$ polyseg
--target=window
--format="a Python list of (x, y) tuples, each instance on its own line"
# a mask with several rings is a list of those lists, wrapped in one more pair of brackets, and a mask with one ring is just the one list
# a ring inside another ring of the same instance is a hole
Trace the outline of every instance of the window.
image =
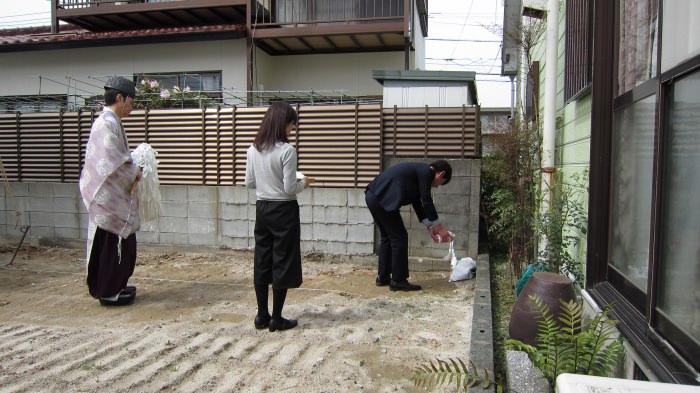
[(363, 18), (380, 18), (390, 16), (402, 16), (404, 13), (403, 6), (404, 8), (404, 2), (400, 0), (370, 0), (368, 1), (361, 1), (359, 4), (359, 16)]
[[(144, 101), (138, 103), (151, 107), (159, 107), (152, 105), (154, 101), (163, 96), (160, 91), (163, 89), (168, 89), (167, 95), (177, 101), (164, 107), (200, 107), (222, 102), (222, 92), (221, 71), (214, 71), (212, 72), (193, 72), (171, 73), (145, 73), (134, 76), (134, 79), (137, 84), (137, 89), (141, 91), (145, 90), (141, 86), (145, 81), (149, 83), (156, 81), (158, 87), (149, 89), (150, 92)], [(175, 94), (175, 89), (185, 93)]]
[(698, 350), (700, 339), (700, 212), (697, 205), (700, 194), (700, 112), (700, 70), (690, 75), (675, 81), (669, 89), (667, 96), (668, 107), (664, 148), (663, 194), (661, 205), (661, 233), (660, 237), (658, 290), (656, 310), (658, 315), (658, 329), (690, 359), (694, 359), (696, 368), (700, 363), (700, 354)]
[[(594, 64), (591, 133), (591, 197), (593, 201), (589, 210), (588, 274), (587, 289), (599, 306), (612, 305), (614, 318), (620, 321), (618, 328), (629, 346), (633, 361), (643, 361), (645, 374), (650, 379), (666, 382), (696, 385), (700, 359), (700, 211), (697, 201), (700, 193), (700, 126), (700, 44), (683, 44), (657, 47), (657, 30), (688, 42), (698, 28), (681, 22), (692, 19), (687, 14), (700, 14), (696, 1), (663, 0), (663, 12), (658, 12), (659, 0), (620, 0), (613, 2), (596, 2), (595, 13), (594, 49), (597, 60)], [(664, 15), (665, 24), (657, 23), (657, 15)], [(638, 368), (634, 378), (646, 379)], [(683, 14), (687, 19), (666, 19)], [(664, 72), (659, 72), (660, 64), (665, 64)]]
[(663, 33), (662, 38), (663, 54), (661, 58), (661, 72), (665, 72), (676, 66), (685, 60), (694, 56), (700, 54), (700, 40), (696, 39), (700, 36), (700, 23), (696, 23), (700, 18), (700, 7), (697, 0), (663, 0)]
[(658, 20), (657, 16), (658, 0), (620, 0), (620, 38), (618, 58), (618, 94), (622, 94), (627, 91), (656, 76), (657, 72), (656, 62)]
[(621, 275), (645, 294), (647, 289), (649, 257), (652, 184), (653, 165), (656, 97), (650, 96), (614, 113), (612, 149), (611, 221), (610, 236), (610, 264)]
[(568, 102), (591, 84), (591, 52), (590, 48), (591, 36), (591, 4), (590, 0), (567, 0), (566, 7), (566, 37), (564, 87), (564, 99)]
[(188, 72), (184, 73), (173, 73), (145, 74), (138, 77), (142, 79), (144, 78), (155, 79), (164, 87), (171, 88), (174, 86), (181, 88), (189, 87), (192, 91), (213, 92), (221, 92), (221, 72)]
[(528, 71), (525, 89), (525, 94), (524, 117), (525, 121), (529, 121), (534, 123), (538, 123), (538, 117), (539, 106), (538, 102), (539, 98), (539, 87), (540, 83), (539, 66), (539, 61), (534, 61), (529, 71)]

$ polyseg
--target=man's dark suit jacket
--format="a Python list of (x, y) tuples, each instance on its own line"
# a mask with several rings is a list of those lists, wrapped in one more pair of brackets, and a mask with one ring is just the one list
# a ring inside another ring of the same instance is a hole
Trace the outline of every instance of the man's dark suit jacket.
[(437, 220), (438, 216), (431, 195), (431, 187), (436, 173), (429, 164), (421, 163), (401, 163), (388, 168), (380, 173), (366, 188), (372, 192), (383, 208), (387, 211), (397, 211), (402, 207), (411, 203), (420, 221), (427, 217), (431, 222)]

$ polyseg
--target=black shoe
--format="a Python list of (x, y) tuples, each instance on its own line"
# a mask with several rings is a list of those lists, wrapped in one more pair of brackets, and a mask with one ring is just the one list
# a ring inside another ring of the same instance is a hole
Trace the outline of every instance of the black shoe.
[(385, 286), (390, 284), (390, 278), (377, 275), (375, 282), (376, 286)]
[(421, 290), (422, 288), (420, 285), (414, 284), (409, 283), (407, 280), (397, 281), (391, 280), (390, 285), (390, 291), (412, 291)]
[(268, 328), (270, 324), (271, 318), (269, 315), (265, 317), (265, 316), (256, 315), (254, 322), (254, 325), (256, 329), (263, 329)]
[(135, 299), (135, 287), (133, 292), (129, 292), (121, 291), (119, 295), (116, 300), (112, 300), (107, 298), (99, 298), (101, 306), (124, 306), (133, 304)]
[(136, 292), (136, 287), (134, 286), (126, 286), (122, 291), (122, 293), (130, 293), (135, 294)]
[(271, 319), (269, 323), (269, 331), (274, 332), (278, 330), (281, 331), (291, 329), (297, 326), (298, 322), (295, 320), (282, 318), (281, 320)]

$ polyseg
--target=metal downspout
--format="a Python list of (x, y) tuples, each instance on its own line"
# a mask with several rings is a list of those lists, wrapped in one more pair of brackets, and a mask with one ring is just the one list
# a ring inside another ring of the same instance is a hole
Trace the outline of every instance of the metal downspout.
[(546, 41), (546, 58), (545, 85), (543, 115), (543, 140), (542, 169), (546, 172), (554, 170), (554, 155), (556, 123), (555, 124), (556, 112), (557, 72), (558, 52), (559, 0), (548, 0), (547, 26)]
[[(554, 159), (556, 123), (556, 109), (557, 75), (558, 55), (559, 0), (548, 0), (547, 9), (547, 21), (545, 62), (545, 83), (543, 117), (543, 132), (541, 166), (542, 173), (541, 186), (542, 203), (539, 210), (544, 214), (550, 208), (552, 200), (551, 192), (554, 179), (555, 166)], [(543, 235), (539, 242), (538, 249), (541, 251), (545, 249), (548, 240)]]

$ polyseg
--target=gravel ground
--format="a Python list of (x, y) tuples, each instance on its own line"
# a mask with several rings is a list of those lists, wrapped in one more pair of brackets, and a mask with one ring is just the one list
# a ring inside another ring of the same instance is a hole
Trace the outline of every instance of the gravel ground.
[[(447, 271), (413, 272), (410, 281), (424, 285), (421, 292), (395, 292), (374, 285), (375, 268), (352, 258), (308, 256), (304, 259), (304, 285), (288, 294), (284, 316), (299, 319), (299, 327), (280, 333), (253, 329), (256, 306), (252, 285), (252, 253), (226, 250), (195, 251), (140, 248), (136, 270), (130, 283), (138, 288), (136, 302), (129, 307), (105, 308), (89, 296), (84, 281), (84, 249), (27, 247), (21, 249), (12, 265), (0, 268), (0, 391), (5, 392), (317, 392), (418, 392), (409, 379), (417, 365), (434, 358), (459, 358), (468, 360), (473, 298), (473, 280), (449, 283)], [(0, 249), (0, 266), (11, 260), (14, 248)], [(453, 392), (453, 386), (435, 390)]]

